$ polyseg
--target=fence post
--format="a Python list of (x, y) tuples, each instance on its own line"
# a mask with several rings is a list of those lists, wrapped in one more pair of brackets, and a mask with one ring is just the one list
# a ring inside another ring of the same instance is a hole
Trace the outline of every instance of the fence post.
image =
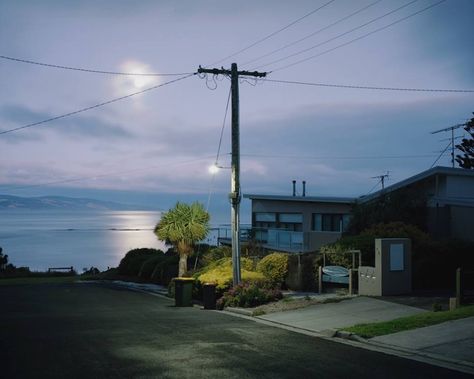
[(462, 279), (462, 270), (461, 268), (457, 268), (456, 273), (456, 301), (458, 306), (462, 304), (463, 291), (462, 284), (463, 286)]
[(354, 270), (352, 269), (350, 269), (349, 272), (349, 295), (353, 295), (353, 274)]
[(322, 294), (322, 289), (323, 291), (322, 285), (323, 287), (322, 274), (323, 276), (322, 270), (322, 266), (319, 266), (318, 269), (318, 286), (319, 294)]

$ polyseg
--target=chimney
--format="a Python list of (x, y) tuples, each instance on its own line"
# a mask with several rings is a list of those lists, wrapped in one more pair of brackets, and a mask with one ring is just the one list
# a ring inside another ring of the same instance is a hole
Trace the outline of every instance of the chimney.
[(303, 187), (302, 192), (302, 196), (305, 197), (306, 193), (306, 181), (302, 181), (302, 185)]
[(292, 181), (293, 187), (293, 196), (296, 196), (296, 180), (294, 180)]

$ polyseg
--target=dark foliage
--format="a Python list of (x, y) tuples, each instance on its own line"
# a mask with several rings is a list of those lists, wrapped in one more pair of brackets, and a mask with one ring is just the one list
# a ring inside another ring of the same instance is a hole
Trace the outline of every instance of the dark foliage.
[(143, 264), (149, 259), (154, 256), (165, 255), (161, 250), (146, 248), (139, 248), (137, 249), (130, 250), (120, 262), (118, 269), (119, 274), (124, 275), (138, 276)]
[(243, 283), (233, 287), (224, 293), (222, 297), (217, 302), (218, 309), (222, 309), (225, 307), (253, 307), (264, 304), (269, 302), (278, 300), (282, 298), (282, 292), (278, 289), (266, 288), (256, 283), (248, 282)]
[(460, 155), (458, 154), (455, 159), (459, 166), (466, 169), (474, 169), (474, 118), (470, 118), (472, 119), (466, 123), (464, 129), (470, 136), (467, 138), (463, 138), (460, 144), (456, 145), (456, 147), (461, 153)]
[(401, 222), (414, 225), (422, 230), (426, 230), (427, 213), (426, 198), (420, 190), (413, 188), (407, 187), (393, 192), (383, 194), (378, 198), (366, 203), (357, 203), (353, 206), (352, 213), (353, 216), (349, 225), (348, 234), (356, 235), (375, 224), (394, 222)]

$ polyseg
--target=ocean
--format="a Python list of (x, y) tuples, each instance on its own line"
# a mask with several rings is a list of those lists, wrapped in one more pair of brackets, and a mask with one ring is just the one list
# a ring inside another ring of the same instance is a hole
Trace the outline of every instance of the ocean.
[(156, 248), (166, 251), (167, 247), (154, 236), (153, 230), (160, 217), (160, 212), (142, 211), (75, 211), (57, 210), (0, 210), (0, 245), (3, 249), (3, 254), (9, 255), (9, 262), (18, 267), (25, 266), (36, 271), (42, 271), (52, 267), (73, 267), (80, 274), (84, 268), (96, 267), (102, 270), (112, 267), (116, 267), (127, 251), (136, 248)]

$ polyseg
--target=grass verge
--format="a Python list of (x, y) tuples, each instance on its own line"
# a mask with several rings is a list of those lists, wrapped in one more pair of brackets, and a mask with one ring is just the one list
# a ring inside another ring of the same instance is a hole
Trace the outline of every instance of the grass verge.
[(427, 312), (400, 318), (385, 322), (365, 324), (359, 324), (354, 326), (340, 329), (359, 335), (364, 338), (370, 338), (374, 337), (428, 326), (437, 324), (448, 321), (474, 316), (474, 305), (469, 306), (464, 306), (451, 311), (433, 312)]

